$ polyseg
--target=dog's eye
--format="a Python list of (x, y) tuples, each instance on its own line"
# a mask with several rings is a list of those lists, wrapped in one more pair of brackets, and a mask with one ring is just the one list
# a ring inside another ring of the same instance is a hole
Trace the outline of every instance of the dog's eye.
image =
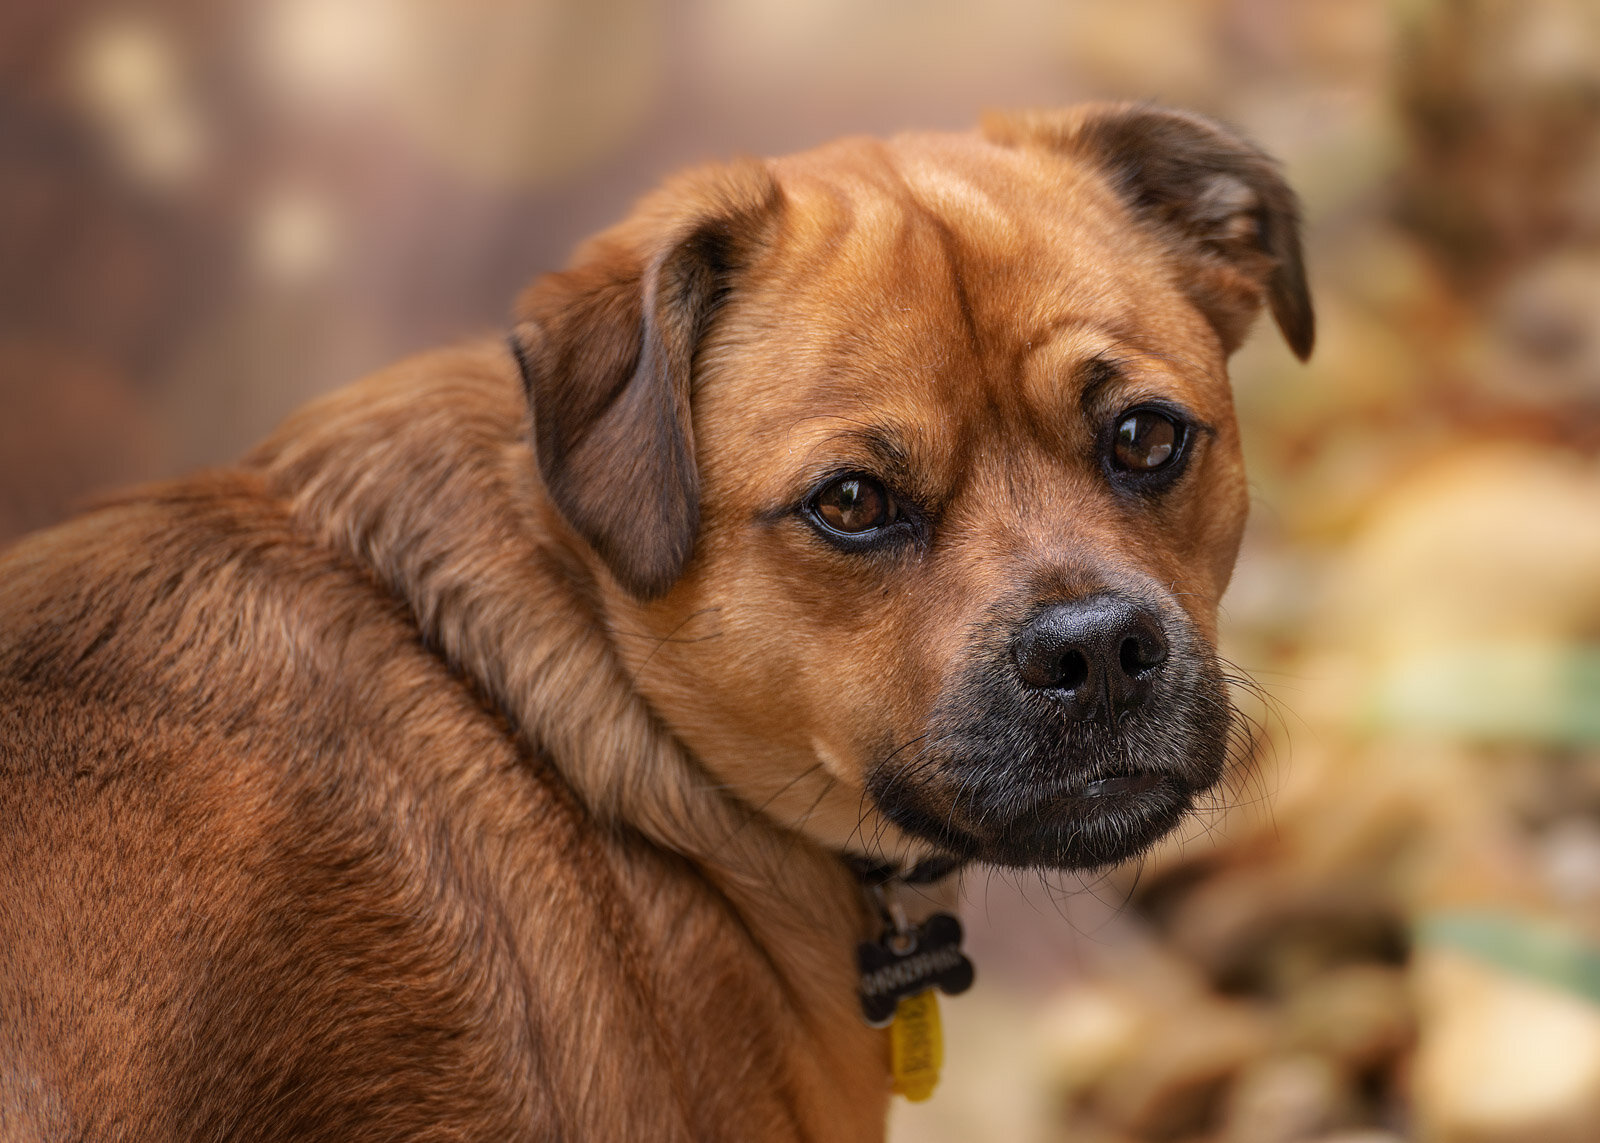
[(813, 511), (818, 519), (832, 531), (851, 536), (858, 536), (883, 527), (892, 522), (895, 516), (895, 504), (883, 485), (869, 477), (852, 475), (834, 481), (823, 488), (815, 498)]
[(1127, 414), (1118, 424), (1113, 447), (1114, 464), (1119, 468), (1132, 473), (1153, 473), (1172, 463), (1180, 452), (1184, 437), (1184, 428), (1170, 416), (1153, 409), (1140, 409)]

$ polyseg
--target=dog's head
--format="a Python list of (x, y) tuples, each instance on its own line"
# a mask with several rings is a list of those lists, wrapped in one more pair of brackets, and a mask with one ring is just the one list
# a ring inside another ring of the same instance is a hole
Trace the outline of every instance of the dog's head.
[(1128, 857), (1169, 829), (1223, 771), (1231, 710), (1212, 645), (1217, 607), (1236, 556), (1248, 500), (1225, 365), (1264, 302), (1300, 357), (1313, 343), (1294, 199), (1270, 159), (1209, 120), (1145, 107), (1091, 105), (1059, 114), (996, 118), (978, 135), (846, 141), (791, 158), (711, 169), (672, 184), (526, 294), (514, 340), (532, 404), (535, 448), (546, 489), (596, 574), (602, 611), (639, 692), (713, 776), (752, 806), (828, 844), (905, 859), (941, 852), (1006, 865), (1093, 867)]

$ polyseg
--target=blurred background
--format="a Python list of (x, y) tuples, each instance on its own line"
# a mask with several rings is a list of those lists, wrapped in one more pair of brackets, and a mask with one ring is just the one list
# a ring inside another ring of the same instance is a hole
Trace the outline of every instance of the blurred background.
[(965, 910), (982, 985), (946, 1005), (946, 1080), (930, 1104), (896, 1106), (894, 1140), (1246, 1143), (1556, 1143), (1600, 1140), (1600, 6), (1589, 0), (680, 0), (181, 0), (129, 8), (63, 0), (10, 0), (0, 8), (0, 542), (58, 519), (98, 489), (228, 460), (306, 399), (413, 350), (502, 327), (513, 294), (669, 171), (700, 159), (795, 150), (840, 134), (972, 125), (981, 110), (1106, 96), (1148, 98), (1221, 115), (1280, 156), (1304, 200), (1321, 339), (1310, 367), (1297, 365), (1266, 326), (1234, 365), (1254, 492), (1252, 528), (1225, 610), (1225, 654), (1261, 686), (1238, 697), (1258, 731), (1229, 788), (1187, 834), (1136, 867), (1091, 880), (967, 877)]

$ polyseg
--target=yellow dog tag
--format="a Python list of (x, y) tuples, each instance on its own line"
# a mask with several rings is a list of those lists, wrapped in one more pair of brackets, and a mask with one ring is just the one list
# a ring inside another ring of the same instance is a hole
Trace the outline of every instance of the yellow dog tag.
[(898, 1001), (891, 1027), (891, 1068), (894, 1091), (912, 1101), (920, 1102), (930, 1097), (937, 1084), (943, 1059), (942, 1033), (936, 991), (929, 989)]

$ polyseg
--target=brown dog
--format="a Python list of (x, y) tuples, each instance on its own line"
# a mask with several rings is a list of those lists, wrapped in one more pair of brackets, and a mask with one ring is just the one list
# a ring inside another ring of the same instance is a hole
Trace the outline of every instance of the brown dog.
[(1246, 493), (1224, 365), (1264, 300), (1301, 357), (1313, 342), (1292, 196), (1267, 158), (1214, 123), (1145, 107), (1091, 106), (1060, 114), (996, 119), (980, 134), (844, 142), (789, 159), (704, 170), (671, 184), (524, 297), (510, 355), (494, 344), (416, 359), (308, 407), (238, 467), (136, 492), (22, 544), (0, 562), (0, 1135), (7, 1139), (318, 1139), (851, 1140), (882, 1136), (887, 1038), (860, 1019), (853, 950), (875, 925), (844, 853), (902, 868), (934, 858), (1070, 868), (1120, 861), (1163, 834), (1222, 771), (1230, 709), (1210, 642), (1245, 517)]

